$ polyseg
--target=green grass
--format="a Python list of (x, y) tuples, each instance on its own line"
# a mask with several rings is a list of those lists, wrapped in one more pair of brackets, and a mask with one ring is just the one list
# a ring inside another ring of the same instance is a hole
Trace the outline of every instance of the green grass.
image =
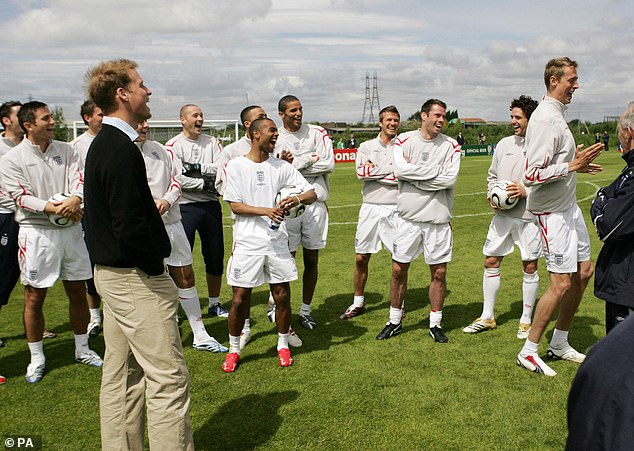
[[(317, 330), (305, 331), (294, 320), (305, 346), (294, 351), (295, 365), (286, 369), (278, 368), (275, 355), (276, 335), (266, 317), (266, 287), (254, 290), (252, 317), (253, 340), (242, 353), (242, 364), (236, 374), (226, 375), (219, 368), (225, 356), (192, 351), (189, 325), (181, 321), (181, 331), (191, 377), (192, 419), (197, 449), (479, 449), (563, 449), (566, 435), (566, 398), (578, 365), (567, 362), (553, 362), (557, 378), (541, 377), (515, 367), (515, 356), (523, 344), (514, 337), (521, 310), (521, 265), (517, 252), (506, 258), (502, 268), (503, 279), (496, 308), (498, 329), (474, 336), (463, 334), (460, 330), (481, 312), (482, 246), (491, 215), (484, 194), (489, 157), (472, 157), (463, 159), (456, 194), (453, 261), (448, 268), (448, 295), (445, 304), (443, 326), (451, 340), (448, 345), (437, 345), (427, 336), (429, 270), (420, 258), (411, 267), (403, 335), (381, 343), (374, 339), (388, 318), (390, 259), (385, 251), (372, 257), (366, 293), (367, 313), (351, 321), (338, 321), (338, 316), (351, 301), (356, 219), (361, 200), (360, 187), (351, 164), (338, 165), (331, 179), (329, 246), (320, 254), (320, 277), (313, 306), (313, 316), (319, 323)], [(6, 434), (35, 434), (43, 437), (44, 449), (59, 450), (98, 449), (100, 445), (98, 405), (100, 370), (73, 363), (73, 337), (68, 321), (67, 301), (59, 284), (50, 290), (45, 306), (46, 325), (60, 336), (45, 342), (47, 373), (41, 384), (29, 385), (22, 379), (29, 357), (22, 324), (22, 290), (19, 286), (0, 315), (0, 334), (8, 345), (0, 350), (0, 372), (10, 379), (0, 390), (2, 412), (0, 431)], [(572, 328), (571, 343), (584, 351), (604, 335), (603, 304), (587, 290)], [(608, 184), (624, 165), (612, 151), (598, 160), (607, 170), (594, 177), (580, 174), (577, 193), (593, 239), (593, 258), (600, 248), (587, 213), (596, 187)], [(205, 319), (210, 334), (227, 343), (226, 319)], [(206, 295), (201, 258), (195, 250), (199, 294)], [(299, 309), (301, 281), (292, 283), (294, 311)], [(547, 273), (540, 267), (540, 295), (547, 285)], [(226, 249), (230, 249), (230, 222), (227, 217), (225, 232)], [(101, 337), (91, 344), (101, 355), (105, 348)], [(231, 289), (223, 285), (222, 300), (227, 308)]]

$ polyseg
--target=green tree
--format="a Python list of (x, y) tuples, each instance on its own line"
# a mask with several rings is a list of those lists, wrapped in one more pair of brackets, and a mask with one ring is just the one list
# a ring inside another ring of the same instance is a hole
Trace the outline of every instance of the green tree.
[(67, 142), (69, 137), (69, 130), (66, 124), (62, 107), (55, 107), (52, 114), (55, 122), (54, 129), (54, 139), (57, 140)]

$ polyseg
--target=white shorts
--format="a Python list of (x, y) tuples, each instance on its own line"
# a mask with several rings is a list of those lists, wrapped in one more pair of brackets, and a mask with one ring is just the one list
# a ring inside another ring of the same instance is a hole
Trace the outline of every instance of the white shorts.
[(355, 252), (359, 254), (373, 254), (379, 252), (383, 246), (391, 253), (392, 251), (394, 238), (396, 231), (398, 213), (395, 205), (368, 204), (364, 203), (360, 208), (355, 239)]
[(491, 220), (483, 250), (484, 256), (501, 257), (511, 254), (515, 244), (519, 248), (522, 261), (532, 261), (536, 260), (542, 256), (542, 247), (540, 231), (536, 220), (529, 221), (497, 214)]
[(303, 248), (311, 250), (316, 250), (325, 248), (327, 240), (328, 228), (328, 211), (325, 202), (317, 201), (310, 205), (307, 205), (305, 211), (299, 218), (287, 219), (287, 230), (289, 238), (289, 247), (292, 252), (296, 252), (301, 243)]
[(398, 217), (397, 222), (397, 228), (393, 246), (393, 260), (402, 263), (409, 263), (416, 259), (419, 255), (424, 254), (425, 262), (430, 265), (450, 262), (452, 255), (452, 232), (450, 223), (439, 224), (415, 222)]
[(171, 244), (171, 254), (165, 259), (165, 263), (169, 266), (176, 267), (181, 267), (191, 265), (193, 262), (191, 248), (181, 221), (170, 224), (165, 224), (165, 228)]
[(274, 284), (288, 282), (298, 279), (298, 273), (294, 258), (289, 253), (285, 255), (257, 255), (233, 254), (228, 261), (226, 273), (228, 285), (235, 287), (250, 288), (256, 287), (265, 283)]
[(75, 281), (88, 280), (92, 278), (91, 264), (85, 242), (83, 238), (80, 222), (69, 227), (52, 229), (25, 227), (20, 227), (18, 237), (18, 259), (21, 272), (21, 281), (23, 285), (27, 285), (37, 288), (50, 288), (59, 279), (66, 281)]
[(582, 213), (578, 206), (574, 205), (566, 211), (540, 214), (536, 214), (542, 238), (543, 247), (546, 258), (548, 271), (555, 273), (575, 273), (578, 269), (578, 263), (590, 260), (590, 241), (587, 228), (584, 221)]

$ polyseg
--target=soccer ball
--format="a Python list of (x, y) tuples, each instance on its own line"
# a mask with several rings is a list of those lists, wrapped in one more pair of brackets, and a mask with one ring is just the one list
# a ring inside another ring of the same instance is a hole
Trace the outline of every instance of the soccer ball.
[[(282, 187), (275, 197), (275, 204), (279, 205), (282, 200), (288, 197), (300, 196), (303, 192), (300, 188), (293, 185), (287, 185)], [(285, 216), (289, 218), (295, 218), (300, 216), (304, 213), (305, 209), (305, 205), (301, 204), (291, 208), (285, 212)]]
[(490, 189), (488, 194), (491, 204), (502, 210), (509, 210), (517, 205), (519, 201), (519, 197), (509, 198), (507, 190), (507, 186), (513, 182), (507, 181), (498, 181)]
[[(56, 214), (47, 214), (49, 221), (56, 226), (64, 228), (73, 225), (75, 221), (72, 220), (60, 215)], [(71, 195), (64, 193), (57, 193), (51, 197), (48, 201), (51, 202), (61, 202), (71, 197)]]

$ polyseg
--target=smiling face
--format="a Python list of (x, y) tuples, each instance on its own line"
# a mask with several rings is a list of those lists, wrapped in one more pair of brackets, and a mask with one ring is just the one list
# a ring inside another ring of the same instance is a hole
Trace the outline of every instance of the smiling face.
[(548, 91), (548, 95), (565, 104), (569, 104), (575, 91), (579, 88), (577, 72), (576, 68), (572, 66), (568, 66), (564, 68), (564, 74), (558, 79), (553, 76), (550, 77), (550, 88)]
[(528, 123), (528, 119), (522, 109), (518, 107), (514, 107), (511, 111), (511, 124), (513, 128), (514, 135), (524, 137), (526, 133)]
[(41, 146), (50, 143), (53, 138), (55, 120), (47, 107), (43, 107), (35, 110), (35, 115), (34, 113), (35, 120), (32, 122), (25, 122), (24, 125), (27, 131), (27, 138), (33, 143)]
[(253, 140), (258, 143), (259, 150), (268, 154), (270, 154), (274, 151), (276, 142), (279, 135), (278, 130), (274, 122), (269, 119), (264, 119), (257, 122), (257, 129), (253, 131)]
[(300, 100), (296, 100), (288, 103), (283, 111), (279, 112), (279, 114), (282, 119), (284, 128), (292, 132), (299, 130), (302, 124), (303, 113), (303, 109)]
[(393, 139), (396, 136), (400, 122), (400, 118), (399, 115), (393, 112), (385, 112), (379, 121), (380, 134), (384, 140), (389, 141)]
[(143, 80), (135, 68), (130, 71), (130, 83), (124, 88), (119, 88), (123, 91), (120, 94), (124, 101), (127, 102), (127, 107), (134, 121), (138, 123), (148, 119), (152, 116), (148, 105), (149, 97), (153, 92), (147, 87), (146, 87)]
[(139, 135), (136, 141), (141, 142), (145, 142), (147, 139), (147, 134), (149, 126), (148, 121), (144, 121), (139, 123), (136, 130)]
[(446, 109), (437, 104), (433, 104), (430, 109), (429, 113), (421, 112), (421, 133), (424, 139), (435, 139), (440, 133), (446, 119)]
[(191, 105), (184, 109), (181, 116), (181, 122), (183, 126), (183, 133), (188, 139), (195, 140), (201, 135), (204, 121), (203, 111), (197, 106)]

